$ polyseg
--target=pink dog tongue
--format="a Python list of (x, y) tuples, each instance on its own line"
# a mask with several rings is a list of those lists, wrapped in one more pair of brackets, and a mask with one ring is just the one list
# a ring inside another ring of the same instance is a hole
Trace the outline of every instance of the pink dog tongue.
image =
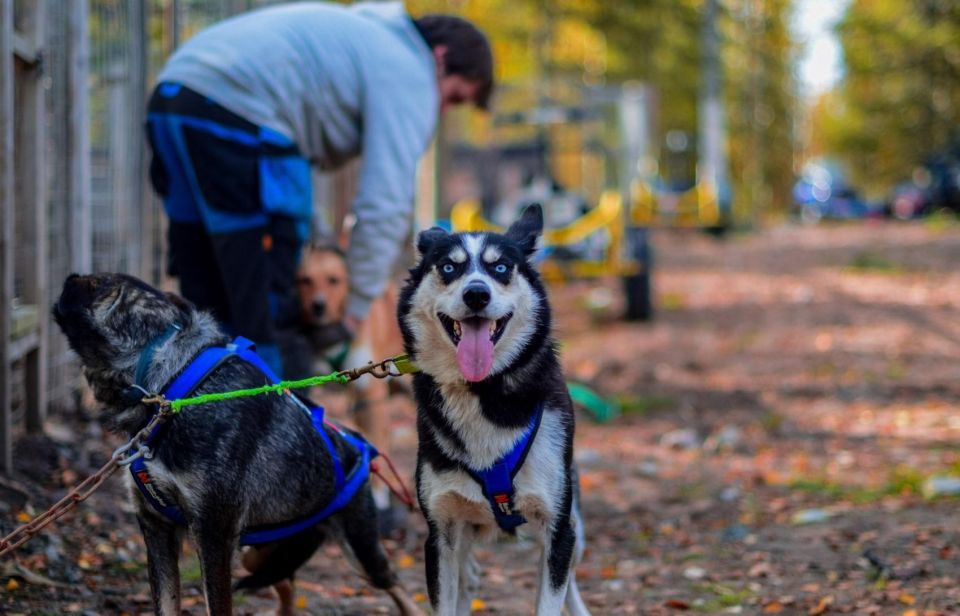
[(467, 381), (476, 382), (483, 380), (490, 372), (493, 361), (493, 343), (490, 338), (490, 322), (482, 319), (473, 319), (461, 322), (461, 334), (460, 341), (457, 347), (457, 358), (459, 367), (462, 374)]

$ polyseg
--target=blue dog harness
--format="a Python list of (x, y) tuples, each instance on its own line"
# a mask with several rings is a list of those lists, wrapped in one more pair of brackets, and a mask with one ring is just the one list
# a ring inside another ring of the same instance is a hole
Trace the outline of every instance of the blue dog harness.
[[(240, 538), (240, 545), (254, 545), (284, 539), (312, 527), (349, 503), (369, 476), (371, 460), (378, 455), (376, 449), (366, 441), (324, 420), (324, 409), (319, 406), (308, 406), (295, 396), (288, 394), (307, 414), (332, 458), (335, 478), (335, 497), (321, 509), (304, 518), (286, 523), (245, 529)], [(190, 396), (211, 373), (226, 360), (236, 357), (258, 368), (273, 385), (280, 381), (254, 350), (253, 342), (238, 336), (233, 342), (223, 347), (207, 347), (162, 391), (166, 399), (174, 400)], [(178, 525), (186, 525), (186, 520), (180, 508), (157, 488), (142, 456), (130, 463), (130, 470), (134, 483), (150, 505), (165, 518)], [(323, 426), (333, 429), (359, 452), (358, 460), (349, 473), (345, 472), (335, 447)], [(170, 328), (149, 344), (141, 355), (137, 370), (136, 383), (140, 384), (156, 348), (176, 332), (178, 325)], [(148, 447), (153, 446), (162, 434), (166, 424), (160, 423), (142, 443)]]
[(539, 402), (529, 423), (522, 435), (510, 451), (503, 455), (488, 468), (479, 470), (467, 467), (466, 469), (473, 479), (479, 483), (490, 505), (498, 526), (505, 531), (513, 533), (517, 527), (525, 523), (527, 519), (513, 510), (515, 489), (512, 481), (522, 466), (533, 442), (540, 425), (543, 413), (543, 403)]

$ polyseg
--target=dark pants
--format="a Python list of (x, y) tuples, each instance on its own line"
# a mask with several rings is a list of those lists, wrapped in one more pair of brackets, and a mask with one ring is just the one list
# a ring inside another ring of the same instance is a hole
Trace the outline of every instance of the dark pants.
[(299, 315), (295, 281), (301, 246), (308, 234), (312, 208), (309, 164), (289, 139), (270, 129), (259, 127), (201, 95), (178, 84), (163, 83), (156, 88), (149, 103), (147, 133), (154, 154), (149, 173), (155, 190), (162, 196), (169, 219), (169, 273), (179, 278), (182, 295), (200, 308), (212, 312), (231, 334), (241, 335), (256, 342), (258, 351), (278, 374), (283, 374), (275, 333), (278, 328), (294, 327)]

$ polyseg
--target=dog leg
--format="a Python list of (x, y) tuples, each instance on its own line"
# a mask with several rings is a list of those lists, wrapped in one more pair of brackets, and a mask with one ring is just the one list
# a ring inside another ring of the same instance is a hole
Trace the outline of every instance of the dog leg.
[(470, 543), (464, 532), (464, 526), (457, 522), (447, 522), (442, 531), (432, 522), (428, 522), (429, 530), (425, 550), (428, 590), (435, 614), (439, 616), (456, 616), (460, 611), (460, 574), (462, 565), (468, 557), (470, 550)]
[(537, 616), (554, 616), (561, 613), (563, 601), (567, 593), (568, 584), (571, 576), (576, 539), (576, 534), (569, 517), (562, 516), (552, 531), (542, 553), (539, 574), (540, 579), (537, 596)]
[(160, 520), (148, 513), (137, 516), (147, 551), (148, 573), (155, 613), (160, 616), (180, 616), (180, 597), (179, 560), (183, 538), (178, 528)]
[(364, 495), (364, 511), (350, 512), (342, 517), (342, 533), (338, 534), (342, 551), (354, 567), (369, 580), (374, 587), (386, 591), (397, 606), (402, 616), (425, 616), (424, 612), (420, 609), (400, 584), (380, 543), (375, 522), (376, 518), (373, 500), (369, 495)]
[(579, 593), (575, 572), (576, 567), (581, 561), (585, 546), (584, 529), (577, 496), (575, 491), (572, 510), (575, 538), (573, 560), (571, 564), (567, 591), (565, 599), (565, 605), (569, 616), (589, 616), (589, 611)]
[[(252, 546), (245, 549), (241, 555), (241, 565), (252, 574), (256, 574), (265, 566), (269, 567), (271, 557), (275, 555), (280, 544), (275, 543), (262, 546)], [(294, 586), (292, 578), (286, 578), (271, 584), (277, 594), (279, 603), (277, 612), (277, 616), (294, 616)]]
[(229, 616), (232, 612), (231, 562), (238, 532), (234, 521), (216, 518), (200, 521), (194, 531), (202, 575), (207, 612), (211, 616)]
[(479, 582), (480, 568), (478, 563), (470, 550), (466, 550), (460, 566), (459, 589), (460, 593), (458, 605), (458, 616), (469, 616), (471, 612), (471, 602), (476, 593), (479, 588)]
[(278, 595), (279, 603), (277, 612), (277, 616), (295, 616), (294, 605), (295, 591), (293, 581), (288, 578), (272, 586)]

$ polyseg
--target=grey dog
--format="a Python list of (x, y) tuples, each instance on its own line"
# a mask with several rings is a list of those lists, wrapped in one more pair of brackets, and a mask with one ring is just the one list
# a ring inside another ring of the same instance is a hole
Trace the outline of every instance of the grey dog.
[[(290, 395), (271, 395), (229, 400), (184, 409), (165, 424), (163, 437), (152, 444), (153, 456), (145, 462), (156, 488), (182, 512), (183, 524), (175, 524), (158, 512), (136, 487), (132, 492), (147, 550), (149, 578), (156, 614), (180, 615), (179, 555), (185, 531), (197, 546), (208, 613), (222, 615), (232, 613), (231, 563), (243, 529), (268, 527), (309, 516), (331, 502), (335, 485), (333, 459), (303, 407)], [(148, 422), (155, 410), (128, 395), (146, 348), (152, 351), (140, 385), (150, 391), (161, 391), (204, 349), (230, 342), (211, 317), (174, 294), (164, 293), (131, 276), (119, 274), (68, 276), (52, 315), (79, 356), (97, 400), (105, 406), (104, 421), (109, 428), (133, 436)], [(376, 588), (388, 591), (403, 615), (422, 613), (400, 586), (378, 539), (375, 507), (366, 482), (347, 504), (322, 522), (291, 537), (261, 547), (243, 562), (253, 573), (236, 584), (240, 589), (289, 584), (297, 568), (311, 556), (326, 536), (338, 539), (344, 552)], [(215, 366), (200, 383), (194, 394), (240, 389), (264, 384), (265, 375), (251, 364), (232, 357)], [(345, 468), (351, 468), (359, 454), (338, 430), (323, 427)], [(281, 604), (281, 613), (292, 612), (291, 593)]]

